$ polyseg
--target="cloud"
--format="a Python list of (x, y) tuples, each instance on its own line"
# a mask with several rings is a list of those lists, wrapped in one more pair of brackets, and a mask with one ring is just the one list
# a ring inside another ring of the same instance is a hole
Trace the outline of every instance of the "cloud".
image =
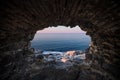
[(78, 26), (73, 27), (73, 28), (62, 26), (58, 26), (56, 27), (49, 27), (42, 30), (37, 31), (37, 33), (85, 33), (85, 31), (82, 31), (80, 27)]

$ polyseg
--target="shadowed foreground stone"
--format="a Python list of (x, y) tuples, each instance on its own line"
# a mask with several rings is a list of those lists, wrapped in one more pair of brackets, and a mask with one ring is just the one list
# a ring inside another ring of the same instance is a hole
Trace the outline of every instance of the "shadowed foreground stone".
[[(94, 80), (120, 80), (120, 75), (119, 77), (120, 69), (120, 48), (119, 50), (120, 44), (120, 13), (120, 1), (118, 0), (0, 0), (0, 79), (3, 80), (27, 80), (28, 76), (33, 73), (28, 73), (27, 71), (29, 64), (25, 61), (28, 52), (24, 52), (26, 51), (30, 48), (30, 42), (34, 37), (35, 34), (37, 30), (40, 30), (46, 28), (50, 26), (54, 26), (61, 25), (75, 27), (73, 26), (79, 25), (83, 30), (87, 31), (87, 34), (91, 36), (92, 42), (92, 44), (90, 48), (90, 53), (92, 54), (93, 58), (93, 63), (91, 67), (98, 72), (98, 77), (100, 74), (100, 72), (107, 72), (105, 73), (110, 75), (109, 76), (97, 78), (94, 74), (93, 76)], [(85, 76), (79, 78), (84, 80)], [(88, 71), (89, 75), (91, 74)], [(19, 52), (22, 50), (23, 52)], [(109, 77), (113, 78), (109, 79)], [(84, 70), (83, 73), (84, 75)]]

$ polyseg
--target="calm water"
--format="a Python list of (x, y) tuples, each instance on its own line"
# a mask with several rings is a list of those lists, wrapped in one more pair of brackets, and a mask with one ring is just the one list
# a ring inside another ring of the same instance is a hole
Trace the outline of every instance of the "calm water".
[(84, 33), (36, 33), (36, 34), (33, 40), (31, 41), (32, 45), (33, 48), (38, 49), (45, 51), (63, 51), (61, 52), (72, 50), (84, 50), (89, 47), (89, 44), (91, 40), (89, 36), (88, 36)]

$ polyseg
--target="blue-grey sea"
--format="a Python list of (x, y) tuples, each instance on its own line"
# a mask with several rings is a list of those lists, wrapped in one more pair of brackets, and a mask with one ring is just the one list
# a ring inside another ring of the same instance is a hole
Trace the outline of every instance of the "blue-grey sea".
[(84, 50), (88, 48), (89, 46), (89, 42), (90, 44), (91, 38), (89, 36), (84, 33), (36, 33), (35, 37), (34, 38), (31, 42), (31, 46), (37, 50), (50, 51), (58, 51), (63, 52), (73, 50)]

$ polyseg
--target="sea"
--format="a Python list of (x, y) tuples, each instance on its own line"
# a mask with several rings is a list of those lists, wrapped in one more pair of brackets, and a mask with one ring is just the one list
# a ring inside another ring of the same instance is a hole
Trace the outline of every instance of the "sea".
[(36, 33), (34, 38), (31, 42), (32, 49), (33, 47), (35, 50), (50, 51), (57, 51), (62, 52), (74, 50), (81, 50), (83, 51), (88, 48), (91, 41), (91, 40), (90, 36), (89, 36), (84, 33)]

